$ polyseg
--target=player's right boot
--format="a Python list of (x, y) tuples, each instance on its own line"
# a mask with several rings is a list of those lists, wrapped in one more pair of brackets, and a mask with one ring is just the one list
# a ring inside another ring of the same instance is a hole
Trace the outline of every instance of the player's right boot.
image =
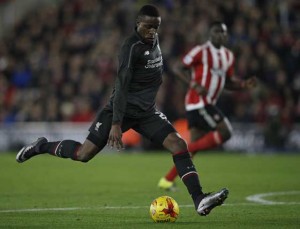
[(20, 163), (22, 163), (27, 160), (34, 156), (38, 155), (39, 149), (39, 148), (43, 143), (47, 143), (49, 141), (44, 137), (40, 137), (42, 138), (39, 138), (34, 142), (28, 145), (23, 147), (18, 153), (16, 157), (16, 161)]
[(218, 192), (210, 194), (205, 194), (204, 198), (201, 200), (198, 206), (197, 211), (201, 216), (207, 216), (213, 208), (218, 207), (216, 206), (222, 205), (225, 200), (228, 196), (229, 192), (225, 187)]
[(169, 181), (164, 177), (162, 177), (159, 181), (158, 186), (159, 188), (164, 190), (167, 191), (177, 191), (177, 188), (175, 182)]

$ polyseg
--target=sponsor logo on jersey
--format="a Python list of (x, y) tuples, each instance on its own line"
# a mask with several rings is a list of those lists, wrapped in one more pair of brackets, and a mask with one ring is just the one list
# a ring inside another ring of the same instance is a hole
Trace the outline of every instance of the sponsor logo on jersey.
[(158, 58), (148, 60), (146, 65), (145, 66), (146, 69), (151, 68), (155, 68), (159, 67), (163, 65), (163, 61), (162, 56), (161, 56), (157, 57)]

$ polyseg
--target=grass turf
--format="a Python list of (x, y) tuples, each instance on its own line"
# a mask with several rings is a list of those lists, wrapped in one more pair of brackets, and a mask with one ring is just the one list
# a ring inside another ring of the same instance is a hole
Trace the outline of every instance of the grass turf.
[[(165, 192), (156, 188), (159, 178), (164, 175), (173, 162), (168, 152), (156, 153), (129, 153), (125, 151), (121, 153), (99, 155), (87, 164), (56, 158), (49, 155), (42, 155), (22, 164), (15, 163), (15, 153), (0, 153), (0, 228), (7, 228), (200, 228), (299, 228), (300, 222), (300, 184), (299, 180), (300, 168), (300, 155), (255, 155), (235, 154), (223, 152), (205, 152), (196, 156), (194, 162), (199, 173), (204, 191), (216, 191), (223, 187), (227, 187), (231, 191), (224, 205), (213, 210), (208, 217), (200, 217), (192, 207), (192, 202), (183, 184), (177, 179), (179, 191), (174, 193)], [(161, 195), (170, 195), (177, 201), (180, 207), (180, 215), (176, 223), (162, 224), (154, 224), (149, 215), (149, 207), (152, 200)], [(289, 192), (298, 191), (292, 194), (268, 196), (263, 199), (271, 201), (288, 203), (279, 205), (264, 205), (247, 201), (246, 197), (254, 194), (276, 192)]]

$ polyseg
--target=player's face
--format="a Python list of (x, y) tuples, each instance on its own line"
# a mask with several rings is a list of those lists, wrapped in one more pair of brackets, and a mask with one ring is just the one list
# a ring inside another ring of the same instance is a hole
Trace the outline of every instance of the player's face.
[(227, 41), (228, 34), (227, 33), (227, 28), (225, 24), (220, 24), (222, 25), (216, 25), (211, 28), (210, 33), (210, 39), (214, 46), (218, 48), (226, 43)]
[(149, 44), (153, 44), (154, 40), (155, 40), (155, 36), (157, 33), (161, 22), (161, 18), (160, 17), (156, 17), (144, 16), (140, 18), (139, 19), (137, 22), (137, 31), (142, 38), (144, 42), (148, 43)]

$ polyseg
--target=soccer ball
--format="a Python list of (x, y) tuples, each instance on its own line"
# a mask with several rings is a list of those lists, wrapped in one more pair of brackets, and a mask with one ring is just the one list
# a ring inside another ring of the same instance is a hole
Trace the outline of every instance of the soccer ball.
[(177, 219), (179, 215), (179, 207), (177, 203), (172, 197), (166, 196), (161, 196), (152, 201), (152, 202), (150, 206), (150, 215), (154, 222), (160, 223), (165, 222), (175, 222)]

